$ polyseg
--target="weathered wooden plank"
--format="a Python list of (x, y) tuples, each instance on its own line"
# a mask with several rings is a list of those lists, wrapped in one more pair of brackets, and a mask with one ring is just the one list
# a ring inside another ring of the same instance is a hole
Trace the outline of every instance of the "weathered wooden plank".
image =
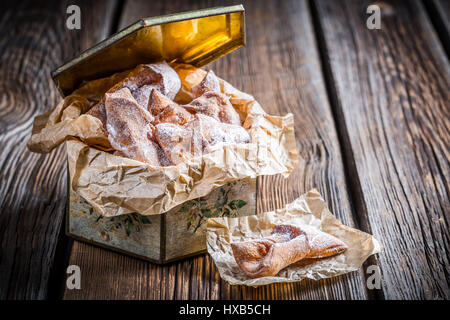
[(361, 200), (356, 210), (366, 216), (374, 235), (383, 243), (385, 250), (378, 258), (384, 275), (382, 284), (386, 298), (393, 299), (421, 298), (433, 299), (450, 297), (449, 253), (449, 197), (450, 65), (419, 1), (384, 1), (381, 5), (381, 30), (369, 30), (365, 27), (367, 17), (365, 13), (370, 1), (347, 1), (341, 2), (318, 0), (316, 4), (329, 61), (329, 75), (331, 79), (338, 123), (345, 145), (350, 172), (352, 189)]
[[(295, 113), (297, 144), (303, 159), (288, 180), (278, 176), (261, 178), (259, 182), (259, 211), (266, 211), (285, 205), (312, 187), (319, 188), (338, 217), (347, 224), (353, 226), (351, 211), (337, 138), (323, 80), (308, 7), (306, 1), (249, 1), (244, 3), (246, 10), (247, 46), (223, 58), (209, 66), (220, 76), (229, 81), (238, 88), (255, 95), (257, 99), (269, 113), (276, 114)], [(65, 291), (65, 299), (87, 298), (102, 299), (133, 298), (158, 299), (230, 299), (335, 299), (342, 298), (367, 299), (363, 278), (360, 272), (337, 278), (318, 282), (305, 281), (300, 284), (283, 284), (252, 288), (228, 285), (221, 280), (209, 256), (202, 256), (161, 267), (87, 245), (75, 241), (69, 263), (80, 265), (82, 272), (82, 290)], [(202, 1), (196, 2), (174, 1), (169, 3), (164, 1), (126, 1), (120, 25), (125, 26), (143, 16), (152, 16), (239, 2), (220, 2)]]
[[(66, 178), (65, 149), (61, 148), (47, 155), (40, 155), (29, 152), (26, 147), (26, 142), (31, 132), (33, 117), (53, 107), (61, 98), (50, 78), (50, 71), (77, 52), (90, 46), (106, 36), (114, 2), (98, 1), (94, 3), (87, 1), (62, 2), (58, 1), (35, 2), (31, 1), (9, 1), (9, 3), (2, 2), (0, 21), (0, 193), (0, 299), (42, 299), (48, 297), (48, 282), (55, 263), (55, 249), (62, 230), (61, 226), (66, 202)], [(65, 28), (66, 9), (69, 4), (80, 5), (82, 17), (82, 30), (71, 31)]]

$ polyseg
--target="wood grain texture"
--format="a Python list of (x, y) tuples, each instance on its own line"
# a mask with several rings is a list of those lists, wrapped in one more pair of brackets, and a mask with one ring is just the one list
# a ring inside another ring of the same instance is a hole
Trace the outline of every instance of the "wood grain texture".
[(61, 226), (66, 202), (66, 179), (65, 148), (61, 147), (47, 155), (34, 154), (27, 150), (26, 143), (31, 133), (33, 117), (56, 105), (61, 98), (50, 77), (50, 71), (82, 49), (89, 47), (107, 35), (109, 25), (107, 16), (111, 14), (113, 2), (96, 0), (95, 4), (87, 1), (70, 1), (70, 3), (79, 5), (82, 12), (82, 31), (70, 31), (65, 28), (67, 2), (53, 1), (40, 2), (26, 1), (2, 1), (2, 9), (0, 13), (0, 188), (0, 299), (42, 299), (48, 297), (48, 285), (50, 274), (54, 265), (55, 249), (62, 230)]
[(383, 275), (382, 284), (386, 299), (448, 299), (450, 295), (449, 261), (450, 257), (449, 203), (450, 87), (450, 65), (422, 6), (420, 1), (384, 1), (380, 3), (382, 15), (381, 30), (369, 30), (365, 27), (367, 16), (365, 12), (370, 2), (354, 0), (342, 2), (319, 0), (316, 4), (329, 61), (329, 74), (332, 80), (338, 125), (344, 141), (352, 188), (360, 200), (357, 210), (366, 216), (374, 235), (381, 241), (385, 248), (379, 259)]
[[(354, 226), (343, 169), (339, 145), (323, 80), (307, 1), (243, 1), (246, 11), (247, 46), (220, 59), (208, 67), (238, 88), (254, 95), (268, 113), (281, 115), (291, 111), (295, 116), (295, 128), (298, 147), (303, 160), (287, 180), (279, 176), (265, 177), (259, 180), (259, 211), (265, 211), (282, 207), (313, 187), (319, 188), (333, 211), (346, 225)], [(210, 257), (206, 255), (163, 266), (155, 265), (75, 241), (69, 264), (78, 264), (82, 271), (82, 290), (65, 291), (64, 299), (231, 299), (367, 299), (363, 275), (358, 272), (335, 278), (316, 282), (306, 281), (295, 284), (281, 284), (252, 288), (240, 286), (230, 286), (220, 279), (217, 271)], [(180, 1), (125, 1), (120, 27), (126, 26), (141, 17), (158, 15), (242, 2)]]

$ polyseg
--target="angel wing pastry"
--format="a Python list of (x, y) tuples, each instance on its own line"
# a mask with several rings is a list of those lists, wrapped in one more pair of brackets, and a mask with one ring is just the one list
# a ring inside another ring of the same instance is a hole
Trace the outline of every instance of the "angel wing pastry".
[(181, 125), (185, 124), (193, 119), (193, 116), (185, 109), (165, 96), (157, 90), (153, 89), (150, 96), (148, 103), (148, 109), (155, 117), (155, 123), (171, 123)]
[(156, 166), (165, 166), (176, 165), (211, 151), (212, 146), (222, 143), (231, 143), (238, 144), (250, 142), (250, 136), (246, 129), (242, 127), (240, 117), (230, 102), (229, 97), (221, 92), (221, 85), (219, 80), (213, 72), (209, 71), (198, 84), (192, 88), (194, 100), (186, 105), (179, 104), (173, 100), (181, 88), (181, 81), (176, 71), (164, 61), (160, 63), (139, 65), (127, 74), (126, 77), (107, 90), (99, 102), (90, 109), (87, 114), (98, 118), (101, 122), (115, 155), (130, 158)]
[[(181, 87), (181, 82), (176, 72), (165, 62), (153, 64), (142, 64), (138, 66), (128, 74), (126, 78), (116, 84), (107, 91), (107, 94), (113, 93), (122, 89), (127, 88), (135, 99), (137, 104), (145, 108), (149, 102), (150, 96), (153, 90), (156, 90), (171, 99), (173, 99)], [(98, 118), (106, 128), (106, 117), (105, 102), (106, 94), (102, 99), (87, 112), (87, 114)]]
[(106, 122), (106, 129), (108, 133), (108, 139), (116, 151), (119, 151), (119, 155), (151, 164), (151, 165), (160, 166), (160, 155), (159, 146), (152, 141), (153, 131), (153, 127), (151, 123), (153, 117), (149, 112), (138, 105), (128, 88), (124, 88), (110, 94), (106, 94), (105, 102)]
[(192, 90), (196, 98), (186, 105), (184, 107), (192, 113), (200, 113), (211, 117), (221, 122), (240, 126), (241, 124), (240, 116), (233, 107), (226, 95), (220, 92), (220, 83), (213, 71), (209, 71), (199, 85), (193, 87)]
[(331, 235), (312, 228), (302, 228), (291, 225), (276, 225), (273, 229), (271, 236), (258, 240), (242, 242), (236, 242), (231, 244), (234, 257), (240, 269), (247, 275), (252, 278), (257, 278), (276, 275), (281, 270), (291, 264), (306, 258), (323, 258), (344, 252), (347, 248), (347, 245), (335, 237)]

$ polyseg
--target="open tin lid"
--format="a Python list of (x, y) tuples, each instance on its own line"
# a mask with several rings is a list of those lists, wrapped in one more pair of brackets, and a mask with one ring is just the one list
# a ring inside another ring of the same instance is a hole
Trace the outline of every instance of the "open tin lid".
[(52, 77), (63, 96), (69, 94), (84, 81), (108, 76), (118, 72), (133, 68), (138, 64), (155, 62), (164, 60), (168, 62), (187, 63), (200, 67), (240, 47), (245, 45), (245, 32), (244, 9), (242, 5), (205, 9), (142, 19), (115, 34), (92, 47), (58, 68), (52, 72)]

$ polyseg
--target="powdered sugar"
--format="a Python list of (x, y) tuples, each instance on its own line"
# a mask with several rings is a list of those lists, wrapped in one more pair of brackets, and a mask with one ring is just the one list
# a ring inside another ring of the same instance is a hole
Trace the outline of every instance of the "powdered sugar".
[(195, 97), (198, 97), (209, 91), (218, 92), (220, 92), (220, 83), (218, 78), (217, 78), (212, 70), (210, 70), (206, 75), (202, 81), (196, 86), (192, 87), (192, 91)]
[(156, 64), (140, 65), (130, 72), (126, 78), (109, 89), (100, 102), (87, 113), (100, 119), (108, 133), (108, 138), (113, 148), (121, 155), (157, 166), (174, 165), (209, 152), (211, 147), (220, 143), (247, 143), (251, 140), (248, 132), (243, 128), (238, 114), (234, 109), (226, 95), (220, 92), (220, 84), (218, 79), (212, 71), (208, 72), (200, 84), (193, 89), (198, 97), (186, 105), (180, 105), (174, 102), (174, 98), (181, 86), (180, 80), (177, 74), (166, 62)]
[(328, 257), (346, 250), (347, 246), (340, 240), (331, 235), (306, 226), (305, 228), (291, 225), (275, 225), (271, 236), (258, 240), (231, 243), (233, 254), (238, 265), (243, 272), (252, 278), (257, 278), (267, 276), (274, 276), (282, 269), (291, 264), (306, 258), (321, 258)]
[(185, 108), (194, 113), (200, 113), (211, 117), (219, 121), (230, 124), (237, 125), (241, 125), (241, 121), (239, 115), (233, 107), (230, 102), (228, 97), (220, 92), (215, 92), (209, 91), (190, 102)]
[(152, 165), (160, 165), (158, 154), (158, 146), (148, 138), (153, 136), (152, 125), (153, 118), (150, 113), (138, 105), (136, 101), (131, 94), (128, 88), (123, 88), (114, 93), (106, 94), (105, 101), (106, 119), (106, 128), (108, 132), (108, 139), (111, 143), (112, 147), (127, 157), (148, 163)]
[[(165, 62), (153, 64), (146, 64), (138, 65), (126, 78), (119, 82), (108, 90), (106, 94), (113, 93), (124, 88), (128, 88), (131, 94), (140, 106), (147, 107), (148, 101), (152, 90), (155, 89), (162, 93), (171, 99), (173, 99), (181, 88), (181, 82), (176, 72)], [(89, 110), (87, 114), (94, 116), (101, 120), (106, 129), (106, 112), (104, 106), (104, 96), (100, 102)]]

